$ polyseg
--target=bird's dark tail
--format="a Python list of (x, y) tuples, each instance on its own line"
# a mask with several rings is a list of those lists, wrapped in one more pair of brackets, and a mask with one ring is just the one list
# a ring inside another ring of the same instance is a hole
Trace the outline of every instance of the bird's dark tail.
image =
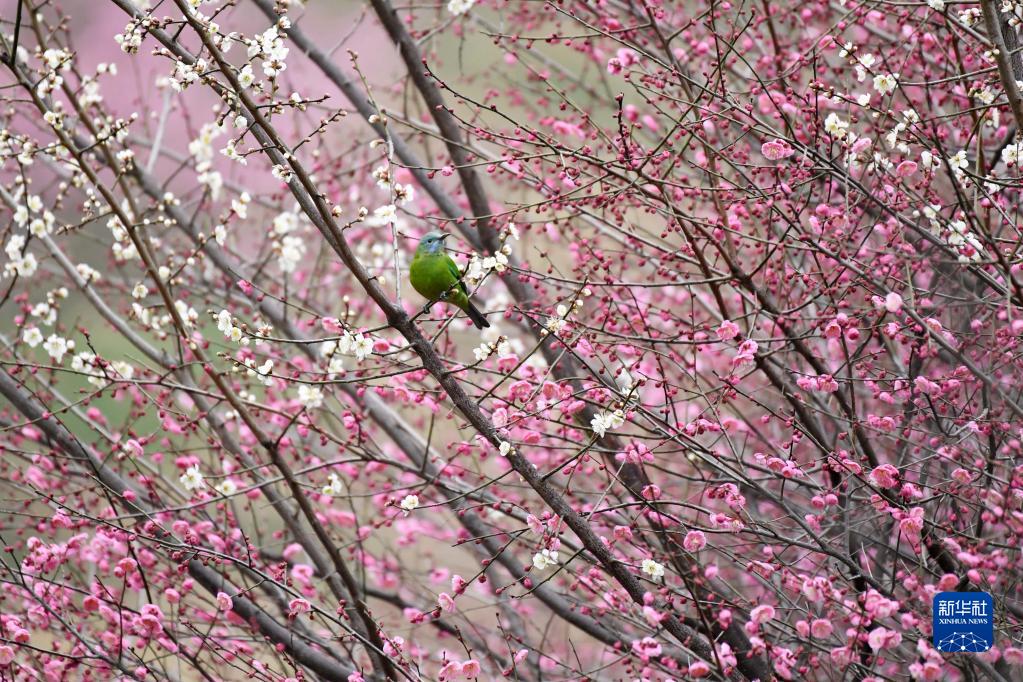
[(481, 329), (491, 326), (481, 311), (473, 305), (472, 301), (468, 301), (465, 310), (466, 313), (476, 327)]

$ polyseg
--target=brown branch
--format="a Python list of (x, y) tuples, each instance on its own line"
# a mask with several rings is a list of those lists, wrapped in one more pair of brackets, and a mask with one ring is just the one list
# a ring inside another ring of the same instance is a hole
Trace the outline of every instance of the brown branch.
[(980, 0), (986, 28), (994, 47), (993, 51), (998, 69), (999, 76), (1015, 120), (1017, 131), (1023, 130), (1023, 99), (1011, 61), (1012, 54), (1006, 44), (1005, 38), (1002, 32), (999, 11), (993, 0)]

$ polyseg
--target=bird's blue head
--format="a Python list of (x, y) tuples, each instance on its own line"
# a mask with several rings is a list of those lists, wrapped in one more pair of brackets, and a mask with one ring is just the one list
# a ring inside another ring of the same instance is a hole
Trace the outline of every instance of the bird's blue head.
[(444, 250), (444, 240), (450, 236), (450, 234), (438, 231), (432, 231), (421, 238), (418, 251), (429, 254), (442, 253)]

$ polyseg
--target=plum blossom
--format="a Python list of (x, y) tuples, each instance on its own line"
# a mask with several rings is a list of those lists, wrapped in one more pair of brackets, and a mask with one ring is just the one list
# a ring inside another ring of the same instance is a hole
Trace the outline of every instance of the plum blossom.
[(559, 564), (558, 563), (559, 556), (557, 551), (544, 548), (539, 552), (535, 553), (532, 558), (532, 563), (535, 568), (541, 571), (546, 569), (551, 566)]
[(235, 494), (238, 489), (237, 483), (232, 478), (226, 478), (215, 486), (215, 490), (225, 497), (229, 497)]
[(419, 496), (412, 494), (405, 496), (401, 501), (399, 506), (407, 514), (419, 507), (420, 503)]
[(761, 151), (765, 158), (772, 160), (780, 160), (788, 157), (796, 152), (785, 140), (772, 140), (762, 144)]
[(193, 465), (186, 469), (185, 473), (181, 475), (180, 480), (182, 486), (188, 491), (193, 492), (205, 487), (204, 477), (197, 465)]
[(465, 14), (472, 8), (476, 1), (477, 0), (449, 0), (447, 6), (448, 11), (453, 15), (458, 16)]
[(337, 474), (332, 471), (328, 477), (328, 482), (326, 486), (324, 486), (322, 490), (323, 494), (333, 496), (341, 495), (344, 490), (343, 483)]
[(374, 214), (377, 219), (386, 224), (394, 223), (397, 219), (397, 210), (394, 204), (390, 204), (376, 208)]
[(25, 329), (22, 339), (29, 347), (34, 348), (43, 342), (43, 336), (39, 329), (33, 326)]
[(891, 488), (898, 484), (899, 474), (898, 469), (890, 464), (883, 464), (873, 469), (870, 474), (871, 481), (880, 488)]
[(665, 570), (663, 565), (651, 559), (644, 559), (641, 565), (642, 571), (652, 579), (657, 580), (661, 579), (665, 574)]
[(750, 622), (760, 625), (775, 618), (776, 612), (773, 606), (769, 605), (761, 605), (754, 608), (750, 612)]
[(707, 543), (705, 534), (701, 531), (695, 530), (690, 530), (686, 535), (683, 541), (683, 546), (687, 551), (696, 552), (706, 547)]
[(59, 364), (62, 360), (64, 355), (70, 350), (74, 349), (74, 343), (54, 334), (48, 337), (43, 344), (43, 348), (54, 362)]
[(896, 631), (890, 630), (884, 627), (878, 627), (871, 630), (868, 635), (868, 644), (875, 652), (884, 649), (892, 648), (898, 646), (902, 640), (902, 635)]
[(756, 354), (759, 349), (759, 344), (755, 341), (751, 339), (746, 339), (738, 347), (737, 352), (732, 362), (733, 366), (740, 367), (754, 363)]
[(894, 314), (901, 311), (903, 304), (903, 299), (897, 292), (889, 292), (884, 299), (884, 308), (890, 313)]
[(222, 591), (217, 593), (216, 598), (218, 606), (221, 611), (230, 611), (233, 607), (233, 601), (231, 596)]
[(842, 140), (848, 135), (849, 122), (842, 119), (833, 111), (826, 117), (824, 125), (825, 131), (837, 140)]
[(723, 341), (732, 339), (739, 335), (741, 331), (738, 325), (729, 320), (724, 320), (715, 332), (718, 338)]
[(880, 95), (884, 96), (893, 92), (898, 85), (898, 73), (889, 73), (887, 74), (878, 74), (873, 77), (873, 85)]
[(622, 410), (609, 411), (601, 412), (593, 416), (591, 420), (591, 428), (598, 437), (603, 438), (608, 431), (612, 431), (624, 425), (625, 421), (625, 416)]
[(301, 384), (298, 389), (298, 401), (307, 409), (317, 409), (323, 405), (324, 398), (322, 390), (320, 388), (306, 384)]
[(632, 651), (644, 660), (648, 660), (660, 656), (662, 652), (662, 647), (657, 641), (651, 637), (645, 637), (640, 640), (634, 640), (632, 643)]

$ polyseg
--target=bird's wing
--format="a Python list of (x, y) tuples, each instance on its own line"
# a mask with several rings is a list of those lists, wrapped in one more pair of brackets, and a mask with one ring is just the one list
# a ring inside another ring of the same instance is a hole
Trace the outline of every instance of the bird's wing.
[(462, 279), (462, 274), (457, 265), (451, 257), (447, 255), (446, 259), (446, 263), (449, 271), (457, 281), (462, 292), (468, 295), (467, 287)]

